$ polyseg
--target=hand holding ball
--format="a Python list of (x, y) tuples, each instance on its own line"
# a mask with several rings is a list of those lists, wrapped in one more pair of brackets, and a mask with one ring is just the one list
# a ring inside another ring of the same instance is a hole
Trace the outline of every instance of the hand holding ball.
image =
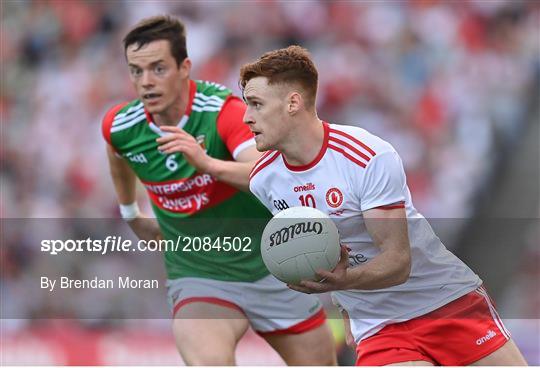
[(263, 261), (270, 272), (277, 278), (285, 283), (296, 284), (303, 280), (317, 280), (316, 271), (321, 269), (331, 271), (336, 267), (340, 257), (340, 242), (337, 228), (329, 216), (314, 208), (308, 207), (292, 207), (278, 213), (267, 224), (263, 232), (261, 244), (261, 252)]

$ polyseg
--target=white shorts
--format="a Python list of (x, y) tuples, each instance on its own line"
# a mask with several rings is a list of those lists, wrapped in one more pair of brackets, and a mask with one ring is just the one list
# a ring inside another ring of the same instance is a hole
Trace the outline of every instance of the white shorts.
[(261, 335), (282, 333), (295, 334), (306, 332), (319, 326), (324, 323), (326, 317), (320, 301), (317, 297), (297, 292), (290, 289), (271, 274), (255, 282), (238, 282), (222, 281), (202, 278), (186, 277), (167, 281), (168, 301), (174, 317), (179, 309), (186, 304), (194, 302), (205, 302), (228, 307), (238, 310), (246, 316), (254, 330)]

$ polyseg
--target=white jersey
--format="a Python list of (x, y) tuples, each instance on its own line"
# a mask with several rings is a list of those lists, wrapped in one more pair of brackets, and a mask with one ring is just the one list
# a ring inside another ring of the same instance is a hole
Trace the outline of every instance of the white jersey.
[(449, 252), (434, 233), (428, 222), (413, 206), (400, 157), (390, 144), (361, 128), (324, 123), (324, 142), (320, 152), (312, 163), (304, 166), (291, 166), (279, 151), (266, 152), (255, 166), (250, 177), (250, 189), (274, 215), (285, 208), (296, 206), (312, 206), (328, 214), (336, 224), (340, 234), (341, 242), (350, 248), (349, 257), (350, 266), (354, 267), (365, 263), (381, 252), (374, 244), (364, 224), (362, 212), (374, 208), (390, 208), (402, 207), (406, 208), (412, 263), (410, 277), (405, 283), (380, 290), (350, 290), (333, 292), (332, 298), (347, 311), (351, 319), (351, 329), (357, 343), (374, 334), (388, 324), (408, 320), (428, 313), (476, 289), (481, 283), (480, 278), (456, 256)]

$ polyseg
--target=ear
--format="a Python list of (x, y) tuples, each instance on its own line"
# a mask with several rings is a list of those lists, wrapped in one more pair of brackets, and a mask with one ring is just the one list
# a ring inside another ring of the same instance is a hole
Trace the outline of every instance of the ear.
[(301, 94), (298, 92), (294, 91), (289, 93), (287, 100), (287, 112), (291, 115), (293, 115), (297, 113), (303, 106), (303, 100)]
[(180, 68), (181, 78), (187, 78), (189, 77), (192, 65), (192, 63), (190, 59), (189, 58), (185, 58), (180, 65)]

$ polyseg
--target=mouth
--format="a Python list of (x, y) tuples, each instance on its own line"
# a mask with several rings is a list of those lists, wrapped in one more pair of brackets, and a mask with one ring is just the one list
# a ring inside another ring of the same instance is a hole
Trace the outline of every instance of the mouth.
[(143, 94), (142, 97), (145, 102), (150, 102), (148, 103), (156, 102), (162, 95), (158, 93), (145, 93), (147, 94)]

